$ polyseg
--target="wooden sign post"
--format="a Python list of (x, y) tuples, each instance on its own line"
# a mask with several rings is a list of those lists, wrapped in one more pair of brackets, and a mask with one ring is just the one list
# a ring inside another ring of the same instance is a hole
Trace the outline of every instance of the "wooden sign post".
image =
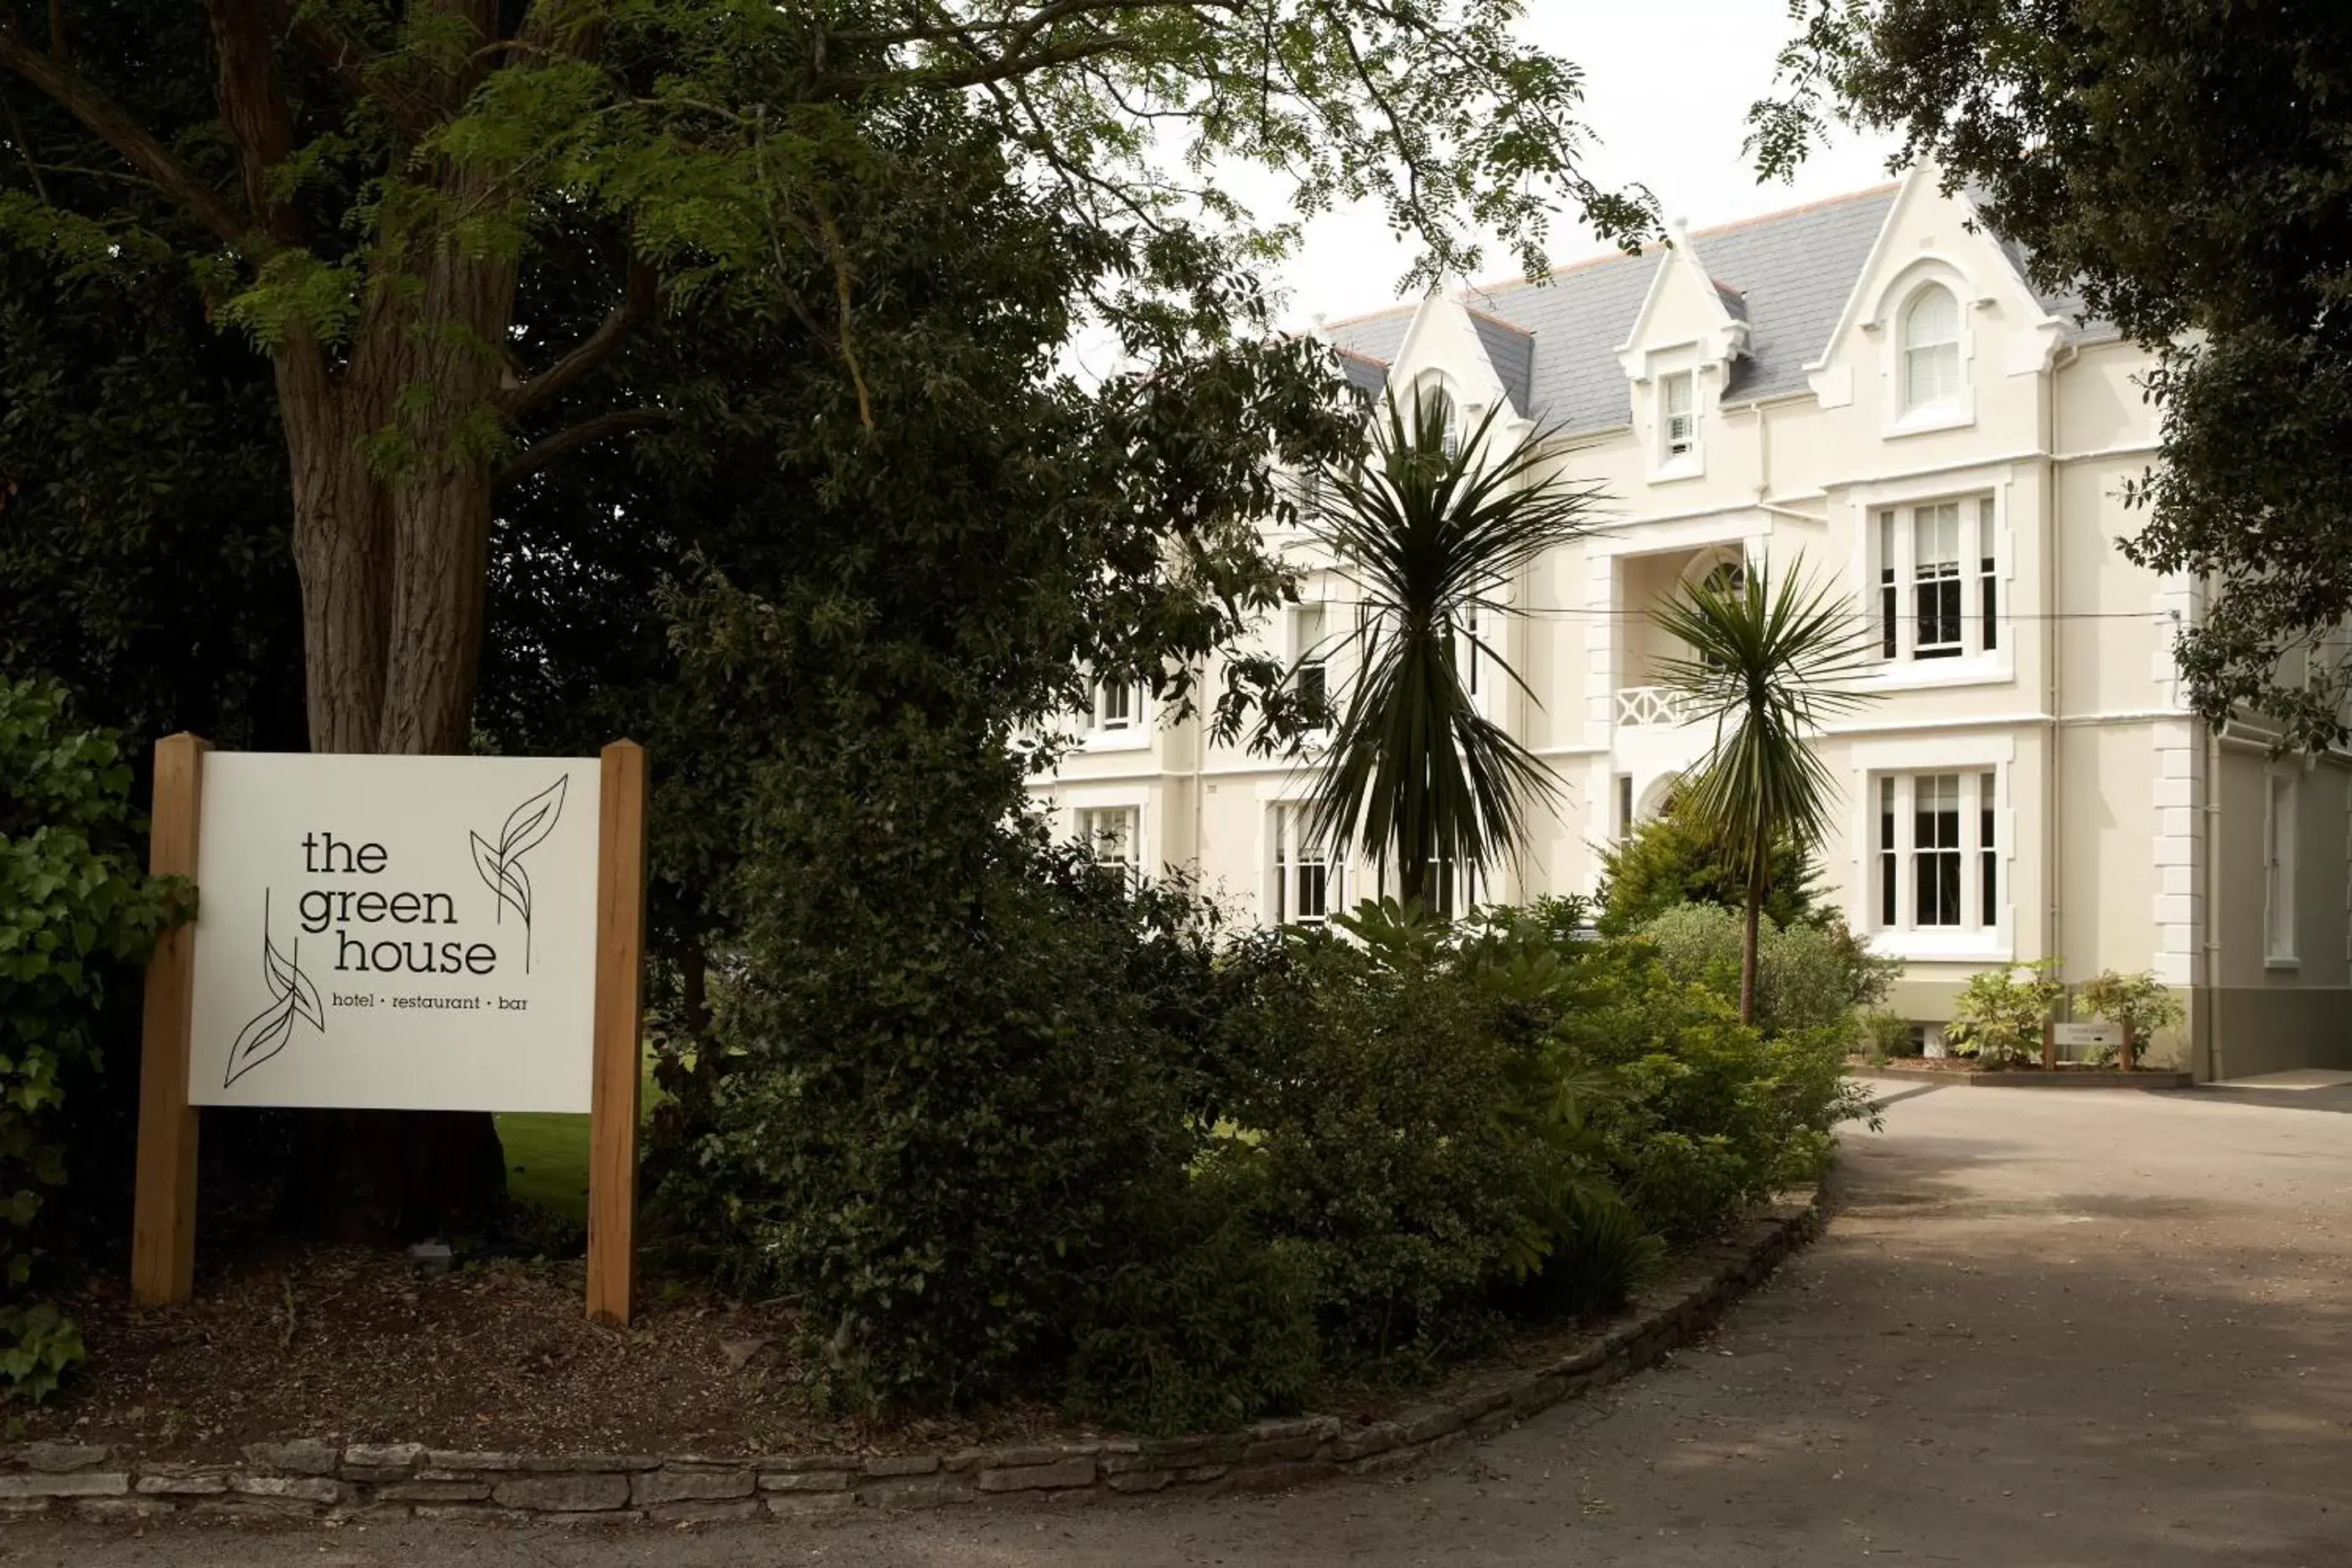
[[(131, 1276), (134, 1300), (147, 1305), (185, 1301), (193, 1288), (198, 1115), (190, 1100), (190, 1033), (194, 970), (194, 929), (183, 925), (162, 937), (146, 972), (136, 1153)], [(197, 877), (203, 760), (209, 743), (182, 732), (160, 740), (155, 755), (150, 862), (151, 874)]]
[(150, 869), (198, 881), (199, 919), (162, 940), (147, 971), (133, 1222), (132, 1289), (144, 1305), (186, 1301), (193, 1289), (199, 1107), (205, 1104), (588, 1113), (590, 1122), (588, 1314), (625, 1324), (632, 1310), (646, 874), (647, 758), (633, 741), (612, 742), (597, 759), (212, 754), (197, 737), (177, 734), (157, 746)]
[(646, 897), (646, 758), (642, 747), (622, 739), (602, 748), (601, 763), (593, 1068), (589, 1178), (587, 1312), (592, 1319), (625, 1325), (631, 1317), (635, 1260), (634, 1230), (642, 1065), (642, 959)]

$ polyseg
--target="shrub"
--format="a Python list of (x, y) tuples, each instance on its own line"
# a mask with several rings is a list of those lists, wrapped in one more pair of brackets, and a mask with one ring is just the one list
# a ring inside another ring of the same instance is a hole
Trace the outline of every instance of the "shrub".
[(1227, 1019), (1225, 1114), (1255, 1140), (1248, 1168), (1254, 1211), (1264, 1232), (1292, 1244), (1313, 1273), (1317, 1319), (1332, 1359), (1411, 1376), (1484, 1339), (1494, 1323), (1486, 1301), (1511, 1271), (1516, 1242), (1531, 1263), (1550, 1240), (1539, 1232), (1535, 1199), (1551, 1161), (1524, 1113), (1538, 1060), (1532, 1042), (1507, 1028), (1507, 1008), (1450, 964), (1438, 945), (1444, 927), (1424, 920), (1417, 929), (1391, 919), (1375, 925), (1360, 947), (1329, 936), (1260, 937), (1241, 960), (1255, 972), (1249, 1003)]
[(1243, 1189), (1257, 1185), (1244, 1171), (1256, 1156), (1248, 1145), (1234, 1140), (1213, 1155), (1185, 1187), (1171, 1191), (1148, 1241), (1106, 1272), (1091, 1292), (1069, 1365), (1066, 1402), (1076, 1413), (1118, 1427), (1162, 1435), (1231, 1427), (1258, 1416), (1297, 1412), (1321, 1367), (1314, 1270), (1300, 1248), (1286, 1242), (1266, 1243), (1255, 1227)]
[(1647, 942), (1592, 944), (1570, 958), (1551, 1040), (1559, 1059), (1612, 1073), (1617, 1091), (1593, 1112), (1611, 1170), (1638, 1216), (1673, 1239), (1710, 1235), (1740, 1209), (1786, 1185), (1816, 1179), (1827, 1161), (1838, 1123), (1868, 1113), (1868, 1098), (1841, 1077), (1848, 1037), (1840, 1030), (1812, 1029), (1766, 1037), (1739, 1022), (1735, 1007), (1715, 989), (1677, 980)]
[[(1833, 917), (1821, 924), (1765, 928), (1759, 942), (1757, 1023), (1768, 1033), (1847, 1026), (1855, 1009), (1882, 998), (1900, 964), (1874, 956)], [(1740, 970), (1741, 917), (1716, 904), (1685, 904), (1664, 912), (1639, 927), (1639, 935), (1654, 945), (1670, 974), (1686, 983), (1702, 984), (1736, 1002)]]
[[(2057, 959), (2042, 959), (2029, 965), (1980, 972), (1971, 977), (1958, 1000), (1945, 1034), (1960, 1056), (1975, 1056), (1990, 1066), (2041, 1060), (2044, 1029), (2065, 993)], [(2018, 967), (2024, 969), (2025, 979), (2016, 978)]]
[(2077, 998), (2091, 1015), (2125, 1027), (2136, 1051), (2144, 1051), (2159, 1030), (2179, 1026), (2185, 1015), (2177, 995), (2148, 971), (2125, 975), (2107, 968), (2080, 987)]
[(1213, 928), (1181, 889), (1135, 892), (1017, 821), (974, 830), (968, 795), (998, 786), (997, 760), (913, 720), (864, 748), (814, 749), (772, 764), (745, 810), (761, 852), (747, 861), (740, 898), (748, 918), (717, 989), (716, 1049), (697, 1058), (661, 1168), (660, 1217), (701, 1234), (720, 1270), (751, 1289), (797, 1296), (826, 1355), (835, 1396), (858, 1403), (951, 1406), (1058, 1388), (1092, 1301), (1151, 1297), (1108, 1282), (1167, 1228), (1159, 1216), (1206, 1142), (1205, 1077), (1197, 1043), (1212, 1028), (1218, 988)]
[(47, 683), (0, 680), (0, 1388), (38, 1401), (83, 1354), (79, 1334), (51, 1304), (26, 1299), (35, 1275), (45, 1194), (66, 1181), (59, 1116), (66, 1083), (100, 1064), (100, 1017), (110, 989), (132, 978), (160, 934), (187, 907), (184, 890), (143, 875), (137, 854), (144, 824), (129, 801), (131, 775), (112, 733), (75, 728), (67, 719), (62, 690)]
[(1860, 1020), (1861, 1041), (1864, 1055), (1874, 1063), (1882, 1063), (1892, 1058), (1919, 1055), (1920, 1047), (1909, 1020), (1892, 1011), (1874, 1009), (1864, 1013)]
[[(1671, 796), (1661, 813), (1636, 825), (1628, 838), (1602, 851), (1602, 878), (1598, 893), (1601, 932), (1613, 936), (1629, 934), (1670, 909), (1687, 904), (1703, 904), (1744, 911), (1747, 879), (1722, 847), (1685, 815)], [(1783, 845), (1773, 856), (1763, 913), (1779, 927), (1811, 923), (1820, 917), (1816, 884), (1818, 871), (1805, 852), (1795, 845)]]

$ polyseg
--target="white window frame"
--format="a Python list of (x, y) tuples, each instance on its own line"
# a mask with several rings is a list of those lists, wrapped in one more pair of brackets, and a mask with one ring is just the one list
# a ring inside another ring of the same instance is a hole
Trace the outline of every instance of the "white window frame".
[(1152, 790), (1148, 785), (1133, 781), (1090, 783), (1064, 781), (1055, 793), (1060, 833), (1066, 840), (1094, 853), (1087, 839), (1094, 813), (1128, 812), (1131, 835), (1129, 855), (1137, 883), (1150, 877), (1158, 864), (1151, 810)]
[[(1866, 935), (1873, 950), (1884, 956), (1927, 961), (2001, 963), (2014, 960), (2019, 861), (2015, 846), (2016, 813), (2011, 799), (2014, 745), (2006, 736), (1861, 743), (1852, 753), (1855, 787), (1850, 829), (1854, 859), (1847, 912), (1850, 928)], [(1958, 783), (1959, 923), (1956, 925), (1921, 925), (1916, 917), (1916, 780), (1956, 774)], [(1895, 791), (1895, 922), (1885, 921), (1886, 866), (1881, 835), (1882, 790), (1890, 780)], [(1993, 905), (1985, 908), (1984, 876), (1988, 856), (1993, 873)], [(1984, 795), (1986, 777), (1990, 776), (1990, 801)]]
[[(1321, 601), (1311, 600), (1291, 606), (1287, 616), (1294, 685), (1301, 684), (1309, 670), (1322, 682), (1327, 705), (1332, 697), (1332, 676), (1330, 654), (1334, 643), (1330, 605)], [(1314, 733), (1328, 736), (1328, 728)]]
[[(1143, 878), (1142, 842), (1142, 810), (1139, 804), (1118, 803), (1100, 805), (1078, 805), (1072, 808), (1073, 837), (1096, 864), (1118, 867), (1130, 887), (1139, 885)], [(1108, 856), (1102, 853), (1103, 843), (1116, 840), (1124, 852)]]
[[(1890, 687), (1970, 685), (2009, 680), (2014, 675), (2013, 532), (2009, 522), (2008, 485), (2003, 481), (1900, 495), (1857, 494), (1856, 504), (1863, 537), (1856, 553), (1862, 603), (1876, 643), (1877, 666), (1869, 683)], [(1954, 576), (1935, 581), (1956, 581), (1960, 643), (1921, 643), (1923, 571), (1919, 544), (1922, 517), (1948, 506), (1958, 508)], [(1891, 612), (1894, 652), (1885, 652)]]
[(2263, 847), (2265, 967), (2292, 968), (2299, 966), (2295, 916), (2298, 866), (2297, 824), (2300, 780), (2294, 773), (2279, 767), (2266, 770)]
[[(1979, 350), (1975, 320), (1979, 300), (1960, 268), (1938, 254), (1924, 255), (1881, 288), (1862, 328), (1878, 342), (1881, 380), (1882, 434), (1891, 439), (1974, 425), (1976, 422)], [(1908, 340), (1913, 309), (1930, 287), (1943, 288), (1955, 302), (1958, 331), (1954, 340), (1955, 384), (1949, 394), (1921, 403), (1911, 398), (1912, 346)]]
[[(1961, 337), (1963, 308), (1958, 295), (1944, 281), (1932, 278), (1922, 282), (1909, 293), (1897, 312), (1899, 394), (1903, 415), (1951, 412), (1959, 402), (1966, 379)], [(1919, 314), (1933, 301), (1941, 298), (1950, 311), (1948, 335), (1926, 341), (1919, 335)], [(1948, 384), (1924, 393), (1919, 386), (1922, 368), (1936, 365), (1939, 382), (1948, 373)]]
[[(1685, 345), (1654, 354), (1648, 363), (1647, 411), (1651, 427), (1646, 478), (1653, 485), (1701, 476), (1705, 471), (1705, 443), (1706, 429), (1705, 370), (1696, 345)], [(1688, 388), (1687, 431), (1679, 443), (1673, 433), (1673, 388), (1679, 385)]]
[[(1269, 851), (1268, 873), (1265, 904), (1268, 924), (1277, 925), (1321, 926), (1345, 908), (1346, 857), (1334, 852), (1333, 846), (1313, 843), (1305, 832), (1313, 806), (1304, 800), (1276, 800), (1266, 803), (1265, 837)], [(1321, 909), (1312, 914), (1299, 914), (1306, 888), (1302, 874), (1310, 866), (1321, 869)]]
[(1660, 377), (1660, 463), (1669, 464), (1694, 456), (1697, 444), (1696, 370), (1683, 370), (1667, 373)]
[(1100, 681), (1090, 683), (1083, 749), (1092, 752), (1148, 749), (1152, 744), (1151, 707), (1149, 689), (1139, 683), (1124, 687), (1124, 707), (1110, 699), (1118, 689)]

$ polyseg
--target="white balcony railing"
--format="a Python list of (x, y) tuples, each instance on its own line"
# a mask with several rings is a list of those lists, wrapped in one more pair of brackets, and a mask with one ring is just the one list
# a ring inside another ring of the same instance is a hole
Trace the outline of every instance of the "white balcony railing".
[(1686, 723), (1692, 717), (1686, 699), (1672, 688), (1662, 686), (1637, 686), (1616, 691), (1615, 721), (1618, 727), (1673, 727)]

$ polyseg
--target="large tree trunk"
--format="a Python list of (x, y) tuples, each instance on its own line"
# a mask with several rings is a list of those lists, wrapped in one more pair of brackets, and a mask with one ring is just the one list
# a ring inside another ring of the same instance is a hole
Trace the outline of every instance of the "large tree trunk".
[[(464, 751), (469, 736), (485, 616), (492, 485), (489, 457), (467, 429), (498, 398), (501, 367), (492, 356), (505, 340), (516, 287), (510, 262), (455, 255), (445, 244), (425, 257), (385, 257), (384, 272), (404, 270), (419, 281), (415, 291), (380, 290), (363, 311), (348, 361), (332, 368), (313, 340), (295, 333), (277, 351), (279, 403), (293, 478), (295, 554), (302, 593), (311, 747), (316, 751), (442, 755)], [(504, 1194), (504, 1155), (488, 1113), (341, 1112), (310, 1116), (289, 1213), (301, 1229), (345, 1239), (405, 1240), (445, 1232), (492, 1209)]]

